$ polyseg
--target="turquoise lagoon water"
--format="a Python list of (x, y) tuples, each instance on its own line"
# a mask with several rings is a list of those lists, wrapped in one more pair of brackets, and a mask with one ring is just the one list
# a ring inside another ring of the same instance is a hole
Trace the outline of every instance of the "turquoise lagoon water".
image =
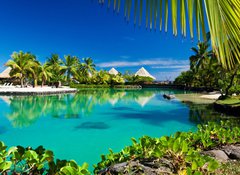
[[(131, 144), (131, 137), (139, 138), (144, 135), (155, 137), (172, 134), (177, 131), (187, 131), (196, 129), (196, 124), (202, 116), (197, 117), (189, 106), (177, 100), (166, 100), (161, 96), (165, 93), (184, 93), (180, 91), (176, 91), (156, 89), (143, 89), (141, 90), (83, 90), (76, 94), (55, 95), (49, 96), (11, 97), (1, 96), (0, 101), (0, 140), (4, 141), (6, 145), (10, 146), (17, 145), (30, 146), (34, 148), (42, 144), (46, 149), (50, 149), (54, 151), (56, 157), (62, 159), (74, 159), (80, 164), (87, 162), (91, 165), (96, 164), (100, 159), (100, 155), (108, 152), (109, 147), (115, 151), (119, 151), (125, 146)], [(194, 114), (194, 116), (189, 115)]]

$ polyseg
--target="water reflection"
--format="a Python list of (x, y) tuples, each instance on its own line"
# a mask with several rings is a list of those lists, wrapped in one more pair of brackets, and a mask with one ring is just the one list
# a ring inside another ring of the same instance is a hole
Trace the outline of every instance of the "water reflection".
[(240, 124), (240, 119), (237, 117), (231, 116), (218, 112), (214, 110), (213, 105), (209, 104), (196, 104), (189, 102), (185, 103), (189, 108), (189, 119), (190, 121), (198, 124), (201, 123), (205, 123), (211, 121), (212, 121), (230, 120), (236, 123)]
[[(134, 90), (112, 90), (106, 89), (104, 90), (82, 90), (76, 94), (55, 95), (49, 96), (25, 96), (15, 97), (17, 96), (10, 97), (4, 96), (0, 97), (9, 105), (10, 112), (5, 115), (11, 122), (14, 128), (28, 127), (37, 121), (40, 117), (49, 116), (59, 119), (78, 119), (90, 115), (99, 105), (110, 104), (112, 111), (104, 111), (105, 113), (110, 115), (112, 114), (120, 116), (120, 118), (133, 118), (140, 119), (147, 123), (158, 124), (165, 120), (182, 120), (177, 117), (181, 112), (182, 114), (186, 113), (186, 109), (179, 109), (176, 111), (172, 110), (165, 118), (160, 116), (166, 116), (166, 112), (159, 110), (152, 110), (149, 114), (149, 110), (145, 111), (143, 110), (139, 111), (139, 107), (132, 108), (132, 104), (139, 104), (144, 109), (152, 99), (163, 101), (162, 94), (166, 93), (171, 94), (176, 93), (176, 91), (162, 91), (158, 89)], [(215, 121), (221, 119), (222, 115), (213, 111), (212, 108), (207, 105), (196, 105), (189, 103), (185, 104), (189, 109), (189, 119), (191, 122), (198, 123), (209, 121)], [(89, 128), (96, 129), (107, 129), (109, 126), (105, 123), (83, 123), (75, 128), (77, 129)], [(180, 103), (177, 101), (166, 101), (166, 103)], [(120, 101), (122, 106), (117, 106)], [(120, 112), (125, 111), (125, 114)]]
[(1, 96), (1, 99), (9, 106), (10, 112), (6, 116), (11, 122), (14, 127), (26, 127), (31, 125), (37, 121), (41, 116), (45, 116), (49, 115), (55, 118), (66, 119), (77, 119), (89, 115), (93, 110), (95, 106), (104, 104), (109, 103), (113, 106), (120, 101), (128, 101), (133, 100), (139, 103), (143, 106), (147, 104), (152, 97), (154, 96), (156, 91), (151, 91), (131, 90), (127, 91), (121, 90), (82, 90), (77, 94), (58, 95), (50, 96), (14, 96), (10, 97), (8, 96)]

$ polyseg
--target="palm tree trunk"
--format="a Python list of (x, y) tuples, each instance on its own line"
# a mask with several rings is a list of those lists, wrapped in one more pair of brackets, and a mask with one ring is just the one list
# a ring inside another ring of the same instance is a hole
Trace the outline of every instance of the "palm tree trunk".
[(37, 87), (37, 79), (34, 79), (34, 88)]
[(22, 76), (20, 79), (21, 84), (21, 88), (25, 87), (24, 86), (24, 78)]
[(229, 91), (233, 84), (235, 76), (237, 75), (238, 68), (239, 67), (235, 68), (233, 75), (231, 77), (230, 84), (227, 86), (225, 96), (226, 98), (229, 94)]
[(70, 83), (70, 71), (68, 69), (67, 76), (67, 81), (69, 85)]

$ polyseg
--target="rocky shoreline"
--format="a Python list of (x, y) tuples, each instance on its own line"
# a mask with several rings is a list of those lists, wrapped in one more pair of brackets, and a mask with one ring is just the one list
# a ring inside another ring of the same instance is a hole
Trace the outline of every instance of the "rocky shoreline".
[[(145, 158), (140, 159), (132, 160), (125, 162), (115, 164), (99, 172), (98, 175), (106, 175), (110, 174), (115, 175), (121, 174), (125, 175), (130, 174), (138, 175), (142, 174), (149, 175), (160, 175), (158, 174), (166, 175), (175, 174), (179, 173), (174, 171), (174, 165), (170, 157), (163, 157), (165, 158), (153, 159), (143, 159)], [(209, 156), (215, 159), (220, 163), (218, 164), (226, 163), (230, 163), (234, 161), (239, 161), (240, 163), (240, 144), (237, 144), (233, 145), (227, 145), (216, 147), (210, 150), (202, 151), (201, 154)]]

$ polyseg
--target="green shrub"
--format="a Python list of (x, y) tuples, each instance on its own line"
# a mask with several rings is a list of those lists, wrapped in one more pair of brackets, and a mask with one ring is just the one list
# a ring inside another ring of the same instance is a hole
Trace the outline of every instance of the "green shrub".
[(217, 146), (222, 145), (229, 143), (233, 144), (236, 143), (240, 143), (240, 128), (235, 126), (229, 122), (220, 122), (220, 124), (210, 122), (206, 125), (198, 125), (198, 131), (194, 133), (192, 132), (177, 132), (176, 134), (169, 137), (164, 136), (160, 138), (152, 138), (147, 136), (143, 136), (138, 143), (133, 137), (132, 141), (132, 145), (125, 147), (120, 153), (114, 153), (111, 149), (109, 155), (101, 155), (102, 161), (95, 165), (95, 173), (112, 165), (118, 163), (137, 159), (148, 158), (153, 158), (157, 159), (161, 158), (166, 157), (171, 160), (174, 166), (174, 171), (179, 174), (184, 172), (188, 174), (201, 174), (214, 172), (218, 167), (218, 162), (212, 158), (200, 154), (200, 151), (210, 149)]
[(104, 84), (100, 85), (90, 84), (77, 84), (71, 83), (70, 86), (72, 88), (79, 88), (77, 89), (85, 88), (89, 89), (102, 88), (110, 88), (110, 85)]
[(84, 163), (81, 167), (75, 161), (71, 160), (69, 161), (65, 160), (61, 160), (57, 159), (55, 162), (54, 159), (53, 152), (49, 150), (45, 150), (42, 146), (40, 146), (34, 150), (31, 148), (25, 148), (20, 146), (14, 147), (7, 149), (3, 142), (0, 142), (0, 173), (4, 175), (11, 174), (20, 174), (24, 175), (31, 174), (41, 175), (39, 174), (60, 175), (86, 175), (90, 174), (88, 170), (88, 164)]

